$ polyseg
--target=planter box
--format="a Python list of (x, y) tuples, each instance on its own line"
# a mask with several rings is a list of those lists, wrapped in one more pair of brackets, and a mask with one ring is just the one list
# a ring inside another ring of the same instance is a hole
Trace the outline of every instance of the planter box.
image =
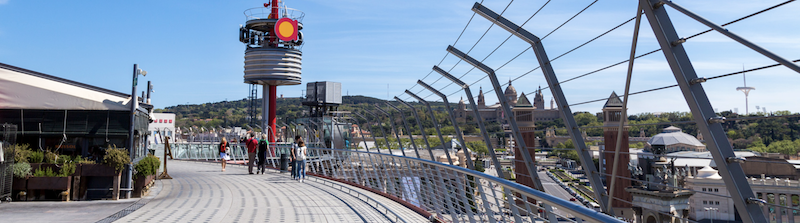
[(143, 194), (144, 191), (145, 193), (153, 181), (156, 177), (156, 175), (149, 175), (147, 176), (136, 176), (136, 179), (134, 180), (133, 197), (141, 197)]
[(30, 177), (27, 181), (27, 190), (68, 190), (71, 188), (71, 182), (72, 176), (68, 176), (66, 177)]
[(101, 164), (81, 164), (79, 167), (80, 171), (78, 171), (76, 167), (76, 173), (80, 173), (80, 176), (104, 176), (109, 177), (116, 176), (118, 175), (115, 170), (115, 169), (107, 165)]
[(14, 177), (13, 179), (12, 188), (14, 190), (27, 190), (27, 177), (25, 178), (18, 178)]

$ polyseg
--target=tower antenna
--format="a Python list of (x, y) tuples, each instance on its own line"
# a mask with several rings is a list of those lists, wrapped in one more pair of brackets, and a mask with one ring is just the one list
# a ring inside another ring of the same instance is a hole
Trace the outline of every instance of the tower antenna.
[(737, 87), (736, 90), (744, 92), (745, 96), (745, 100), (746, 104), (745, 109), (746, 110), (745, 115), (749, 114), (749, 110), (748, 99), (749, 93), (751, 90), (755, 90), (755, 88), (753, 87), (747, 87), (746, 82), (746, 75), (744, 67), (744, 64), (743, 66), (743, 74), (744, 86), (742, 87)]

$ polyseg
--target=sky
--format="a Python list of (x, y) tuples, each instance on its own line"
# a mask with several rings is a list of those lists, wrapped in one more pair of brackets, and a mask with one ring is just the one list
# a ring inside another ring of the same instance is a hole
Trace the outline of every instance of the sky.
[[(0, 0), (0, 62), (129, 94), (131, 89), (133, 63), (147, 71), (148, 75), (139, 79), (138, 95), (150, 80), (154, 86), (152, 102), (157, 109), (169, 106), (244, 99), (248, 94), (248, 85), (243, 83), (244, 45), (238, 41), (238, 27), (246, 22), (244, 10), (263, 6), (264, 1), (44, 1)], [(448, 95), (452, 103), (464, 98), (464, 92), (430, 69), (436, 64), (468, 83), (476, 95), (479, 88), (489, 91), (493, 87), (486, 75), (446, 52), (447, 45), (452, 45), (497, 70), (498, 81), (505, 85), (511, 80), (518, 93), (532, 94), (539, 86), (548, 86), (541, 70), (525, 73), (539, 66), (530, 50), (521, 53), (530, 46), (515, 36), (508, 39), (510, 34), (471, 11), (473, 1), (442, 0), (436, 1), (284, 0), (285, 6), (305, 12), (302, 31), (304, 35), (302, 85), (279, 86), (277, 92), (287, 97), (300, 97), (307, 82), (324, 81), (342, 82), (342, 95), (362, 95), (384, 99), (396, 96), (406, 101), (415, 101), (403, 92), (408, 89), (430, 101), (442, 101), (416, 84), (420, 79)], [(555, 58), (635, 16), (636, 1), (597, 1), (586, 9), (593, 1), (562, 0), (549, 2), (538, 0), (497, 1), (487, 0), (482, 4), (520, 25), (542, 8), (523, 28), (540, 37), (550, 59)], [(728, 26), (729, 30), (789, 60), (800, 59), (800, 3), (794, 2)], [(709, 77), (774, 64), (775, 62), (715, 32), (689, 39), (684, 46), (699, 76)], [(557, 77), (562, 81), (626, 60), (630, 54), (634, 23), (630, 22), (588, 44), (552, 62)], [(770, 111), (787, 110), (798, 113), (800, 106), (795, 96), (800, 95), (800, 74), (782, 66), (747, 73), (747, 85), (756, 88), (749, 96), (750, 112), (758, 105)], [(612, 91), (623, 94), (627, 67), (626, 63), (562, 84), (567, 101), (572, 104), (608, 97)], [(777, 4), (783, 0), (733, 0), (721, 5), (719, 1), (674, 1), (719, 25)], [(659, 52), (635, 60), (630, 92), (646, 90), (676, 84), (675, 79), (664, 59), (664, 54)], [(689, 111), (678, 87), (664, 90), (631, 96), (628, 103), (629, 113)], [(703, 84), (713, 106), (720, 111), (738, 109), (741, 114), (745, 109), (744, 93), (734, 90), (744, 85), (741, 74), (709, 81)], [(667, 10), (680, 36), (686, 37), (709, 28), (671, 9)], [(636, 54), (657, 50), (658, 45), (646, 20), (642, 20)], [(572, 106), (572, 111), (600, 112), (603, 102)], [(492, 91), (485, 96), (488, 104), (498, 102)], [(545, 89), (544, 94), (548, 106), (553, 94)]]

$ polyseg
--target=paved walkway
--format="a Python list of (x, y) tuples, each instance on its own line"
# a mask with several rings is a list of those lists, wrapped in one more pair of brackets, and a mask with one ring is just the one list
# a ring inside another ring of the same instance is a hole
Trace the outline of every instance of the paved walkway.
[[(374, 208), (374, 202), (367, 203), (346, 193), (309, 179), (302, 183), (290, 179), (288, 173), (269, 172), (262, 175), (247, 175), (247, 167), (238, 165), (228, 165), (226, 172), (221, 172), (219, 163), (194, 162), (189, 161), (169, 161), (169, 173), (174, 179), (161, 181), (161, 192), (140, 209), (115, 222), (387, 222), (395, 218), (394, 214), (384, 215), (384, 208)], [(400, 215), (409, 222), (425, 222), (425, 218), (397, 203), (383, 197), (357, 188), (348, 187), (369, 195)]]
[[(229, 164), (226, 172), (221, 172), (220, 163), (216, 163), (170, 160), (169, 165), (169, 173), (174, 179), (157, 181), (150, 195), (142, 199), (127, 199), (114, 201), (32, 202), (16, 202), (0, 204), (0, 222), (93, 222), (113, 220), (122, 213), (129, 213), (115, 222), (392, 222), (395, 218), (394, 214), (385, 214), (386, 210), (371, 200), (368, 204), (358, 198), (330, 186), (332, 182), (310, 177), (303, 183), (291, 180), (289, 174), (271, 171), (261, 175), (248, 175), (246, 166)], [(428, 222), (425, 218), (405, 207), (389, 199), (356, 187), (335, 183), (349, 189), (363, 193), (383, 204), (409, 222)], [(139, 208), (131, 213), (130, 209)]]

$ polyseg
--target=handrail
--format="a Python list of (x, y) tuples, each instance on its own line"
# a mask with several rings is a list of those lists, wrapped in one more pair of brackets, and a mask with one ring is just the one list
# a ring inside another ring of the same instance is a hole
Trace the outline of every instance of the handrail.
[[(360, 186), (399, 202), (412, 209), (421, 210), (445, 221), (457, 222), (466, 221), (472, 222), (476, 220), (481, 221), (499, 222), (508, 221), (523, 222), (550, 221), (540, 203), (552, 206), (562, 213), (559, 220), (578, 222), (569, 218), (569, 214), (586, 222), (623, 222), (603, 213), (508, 180), (465, 168), (417, 158), (391, 154), (353, 150), (321, 148), (308, 148), (308, 172)], [(191, 150), (204, 149), (199, 147), (189, 147), (178, 144), (176, 154), (186, 154)], [(275, 149), (290, 147), (285, 145), (275, 145)], [(206, 157), (184, 157), (179, 158), (202, 159)], [(503, 190), (510, 191), (511, 199)], [(273, 161), (279, 157), (268, 157)]]

